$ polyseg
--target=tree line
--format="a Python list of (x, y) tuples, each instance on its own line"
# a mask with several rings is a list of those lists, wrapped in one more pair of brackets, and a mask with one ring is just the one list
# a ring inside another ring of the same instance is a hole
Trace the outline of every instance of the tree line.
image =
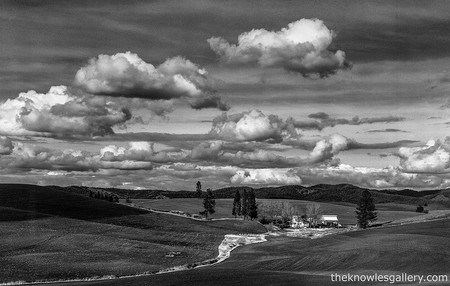
[(89, 193), (89, 197), (93, 198), (107, 201), (112, 202), (118, 203), (119, 202), (119, 198), (117, 195), (108, 193), (101, 192), (99, 191), (95, 192), (90, 190)]
[(234, 198), (232, 210), (232, 215), (236, 217), (239, 216), (243, 216), (244, 219), (248, 219), (252, 220), (258, 218), (258, 206), (256, 202), (256, 197), (253, 189), (248, 192), (244, 189), (241, 196), (240, 192), (237, 189)]

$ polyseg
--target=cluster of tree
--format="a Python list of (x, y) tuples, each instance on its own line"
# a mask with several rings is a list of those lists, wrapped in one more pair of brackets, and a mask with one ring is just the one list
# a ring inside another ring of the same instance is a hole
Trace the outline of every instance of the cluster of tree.
[(89, 197), (102, 200), (106, 200), (106, 201), (118, 203), (119, 201), (119, 200), (118, 196), (114, 194), (97, 191), (98, 192), (90, 191), (89, 192)]
[(416, 211), (416, 212), (423, 213), (428, 213), (428, 210), (425, 209), (426, 205), (427, 207), (428, 205), (426, 202), (425, 204), (417, 206)]
[(243, 216), (244, 219), (248, 219), (252, 220), (258, 218), (258, 206), (256, 202), (256, 197), (253, 189), (248, 192), (244, 189), (242, 196), (237, 189), (235, 195), (233, 203), (232, 213), (235, 217), (239, 216)]
[(370, 223), (376, 221), (377, 219), (377, 213), (374, 211), (376, 210), (374, 202), (370, 192), (366, 190), (364, 190), (361, 196), (356, 210), (358, 226), (364, 229), (368, 227)]

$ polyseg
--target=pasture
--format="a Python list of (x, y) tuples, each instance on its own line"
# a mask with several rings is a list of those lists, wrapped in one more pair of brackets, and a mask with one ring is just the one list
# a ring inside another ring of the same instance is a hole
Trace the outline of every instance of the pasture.
[[(172, 210), (178, 210), (196, 215), (203, 207), (201, 199), (193, 198), (181, 198), (179, 199), (137, 199), (133, 200), (133, 203), (139, 206), (147, 208), (169, 211)], [(396, 204), (380, 204), (380, 210), (378, 210), (378, 222), (384, 222), (418, 216), (423, 214), (415, 212), (415, 206), (409, 205), (403, 205), (403, 207)], [(348, 203), (328, 203), (320, 202), (321, 210), (322, 214), (334, 214), (338, 215), (340, 222), (346, 224), (355, 224), (356, 222), (355, 213), (356, 205)], [(231, 212), (233, 203), (233, 199), (216, 199), (216, 213), (210, 216), (212, 218), (232, 218)], [(257, 199), (257, 203), (261, 203), (275, 201), (283, 201), (287, 202), (293, 207), (299, 210), (301, 213), (305, 211), (307, 205), (314, 202), (299, 200), (283, 200)]]

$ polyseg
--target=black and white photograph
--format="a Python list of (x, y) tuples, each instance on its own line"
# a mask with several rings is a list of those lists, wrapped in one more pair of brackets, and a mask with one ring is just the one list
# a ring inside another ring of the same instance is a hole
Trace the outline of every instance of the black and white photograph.
[(450, 0), (37, 0), (0, 0), (0, 285), (109, 286), (229, 286), (450, 285)]

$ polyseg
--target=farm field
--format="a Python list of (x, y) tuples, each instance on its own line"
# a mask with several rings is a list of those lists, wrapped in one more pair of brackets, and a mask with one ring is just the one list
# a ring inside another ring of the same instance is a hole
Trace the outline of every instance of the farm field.
[[(168, 211), (173, 210), (178, 210), (194, 214), (198, 214), (199, 210), (202, 210), (202, 199), (182, 198), (180, 199), (162, 199), (158, 200), (146, 199), (140, 199), (133, 200), (133, 203), (139, 206), (149, 208)], [(406, 205), (402, 208), (395, 204), (391, 205), (383, 204), (378, 212), (378, 221), (384, 222), (422, 215), (422, 214), (415, 212), (415, 206), (410, 205)], [(323, 214), (334, 214), (338, 215), (340, 222), (346, 224), (352, 224), (356, 223), (355, 212), (356, 205), (349, 204), (327, 203), (319, 202)], [(232, 218), (231, 212), (233, 201), (232, 199), (216, 199), (216, 212), (210, 218)], [(295, 200), (276, 200), (288, 202), (294, 207), (300, 210), (304, 210), (308, 204), (313, 203), (309, 201)], [(257, 203), (275, 201), (268, 199), (257, 199)]]
[[(335, 273), (342, 274), (395, 274), (404, 273), (420, 275), (437, 274), (443, 274), (450, 275), (448, 267), (450, 260), (450, 219), (391, 227), (384, 227), (329, 236), (316, 240), (283, 237), (269, 238), (268, 242), (250, 245), (236, 249), (228, 260), (213, 266), (186, 271), (149, 276), (99, 282), (83, 283), (71, 283), (70, 286), (93, 285), (121, 285), (125, 286), (162, 285), (306, 285), (349, 285), (345, 283), (331, 282), (330, 275)], [(385, 282), (379, 283), (373, 282), (366, 285), (391, 285)], [(448, 285), (448, 281), (443, 283), (423, 284), (424, 285)], [(399, 285), (419, 285), (417, 283)]]
[[(0, 262), (3, 266), (0, 270), (0, 282), (70, 279), (114, 275), (120, 276), (156, 271), (169, 267), (196, 262), (216, 257), (218, 252), (218, 246), (226, 234), (235, 233), (264, 233), (266, 228), (255, 222), (235, 220), (229, 221), (196, 221), (185, 218), (148, 212), (116, 204), (62, 192), (45, 193), (45, 188), (29, 188), (25, 186), (16, 186), (9, 188), (4, 186), (0, 191), (1, 203), (0, 212), (2, 219), (0, 223)], [(30, 197), (29, 204), (22, 204), (13, 198), (16, 193)], [(36, 211), (47, 210), (45, 214)], [(65, 205), (73, 205), (66, 209)]]

